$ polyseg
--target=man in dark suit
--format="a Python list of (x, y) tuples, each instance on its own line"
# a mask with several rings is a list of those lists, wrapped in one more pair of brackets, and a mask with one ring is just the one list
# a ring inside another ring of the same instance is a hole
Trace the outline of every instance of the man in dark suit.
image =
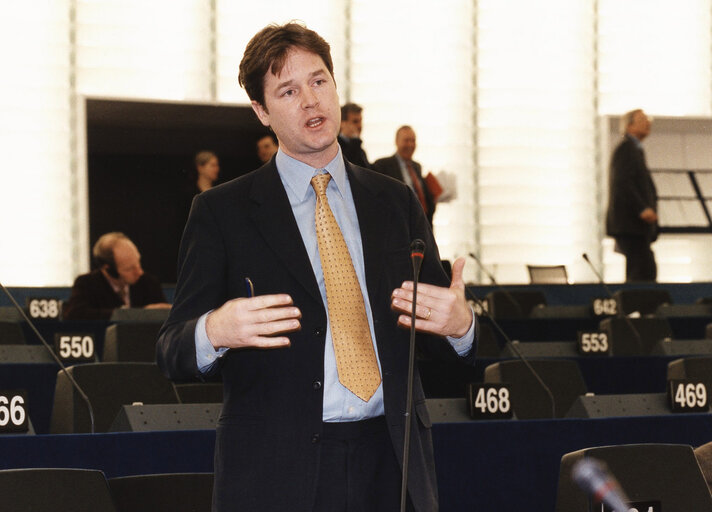
[(140, 262), (140, 253), (132, 241), (121, 232), (113, 232), (102, 235), (93, 246), (93, 256), (98, 268), (90, 273), (78, 276), (73, 285), (70, 298), (63, 306), (63, 319), (109, 319), (114, 309), (123, 307), (142, 308), (169, 308), (159, 282), (156, 278), (144, 272)]
[(367, 168), (372, 168), (366, 154), (362, 147), (362, 141), (360, 137), (362, 130), (362, 107), (354, 103), (347, 103), (341, 107), (341, 117), (340, 132), (338, 136), (338, 141), (341, 147), (344, 157), (350, 162), (356, 165)]
[(431, 226), (436, 206), (436, 200), (423, 178), (421, 165), (412, 159), (416, 146), (416, 136), (412, 127), (405, 125), (399, 128), (396, 133), (396, 152), (393, 156), (379, 159), (373, 165), (373, 169), (407, 184), (416, 194)]
[(657, 194), (650, 172), (647, 166), (641, 143), (649, 134), (651, 129), (651, 121), (642, 110), (633, 110), (622, 117), (621, 126), (624, 137), (613, 153), (609, 172), (609, 198), (606, 222), (607, 234), (615, 239), (617, 252), (622, 253), (626, 258), (626, 281), (655, 281), (658, 274), (654, 254), (650, 246), (658, 237)]
[[(260, 121), (277, 135), (280, 148), (273, 160), (253, 172), (196, 197), (180, 249), (175, 305), (158, 338), (157, 362), (171, 379), (187, 379), (220, 371), (224, 385), (224, 404), (216, 436), (213, 511), (373, 512), (398, 510), (405, 417), (413, 425), (409, 461), (409, 511), (437, 511), (437, 491), (429, 420), (419, 375), (414, 378), (414, 414), (405, 415), (409, 344), (410, 310), (413, 301), (409, 249), (412, 239), (423, 238), (426, 247), (416, 305), (418, 341), (422, 349), (453, 361), (474, 362), (477, 323), (464, 298), (463, 257), (454, 264), (452, 283), (444, 275), (432, 233), (414, 195), (403, 185), (345, 161), (336, 139), (339, 127), (339, 104), (328, 43), (317, 34), (296, 23), (263, 28), (248, 44), (240, 67), (239, 81), (245, 88)], [(335, 289), (332, 284), (340, 279), (350, 283)]]

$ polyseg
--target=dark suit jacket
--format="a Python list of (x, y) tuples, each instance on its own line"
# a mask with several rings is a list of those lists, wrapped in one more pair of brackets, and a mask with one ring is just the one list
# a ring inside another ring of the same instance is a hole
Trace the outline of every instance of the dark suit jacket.
[[(107, 280), (99, 270), (95, 270), (88, 274), (81, 275), (77, 277), (72, 288), (70, 299), (63, 304), (62, 315), (64, 319), (109, 319), (114, 309), (122, 307), (123, 301), (120, 296), (116, 294)], [(144, 273), (135, 284), (130, 286), (129, 290), (132, 307), (141, 307), (153, 303), (166, 302), (160, 283), (156, 278), (148, 274)]]
[[(391, 177), (399, 181), (404, 182), (402, 172), (396, 155), (380, 159), (373, 162), (373, 169), (381, 173)], [(423, 190), (427, 207), (427, 219), (431, 226), (436, 206), (436, 203), (423, 178), (421, 165), (417, 162), (413, 161), (413, 166)]]
[(366, 168), (371, 168), (371, 164), (369, 162), (366, 154), (362, 147), (362, 143), (361, 139), (347, 138), (339, 134), (337, 141), (341, 145), (342, 153), (348, 162)]
[[(251, 277), (257, 295), (288, 293), (302, 313), (301, 330), (290, 335), (291, 347), (269, 350), (231, 350), (220, 361), (225, 397), (216, 437), (214, 507), (215, 511), (311, 512), (317, 483), (322, 421), (326, 311), (298, 227), (273, 160), (256, 171), (196, 196), (179, 253), (179, 273), (173, 309), (161, 332), (157, 346), (157, 363), (171, 379), (188, 379), (197, 376), (194, 334), (199, 316), (231, 299), (245, 295), (244, 277)], [(346, 166), (360, 224), (368, 290), (382, 370), (385, 413), (395, 452), (401, 458), (409, 345), (409, 332), (397, 327), (397, 315), (390, 309), (390, 293), (411, 275), (409, 245), (414, 238), (422, 238), (428, 245), (421, 275), (423, 281), (448, 286), (431, 231), (414, 194), (402, 184), (347, 162)], [(437, 495), (429, 420), (421, 384), (416, 372), (410, 462), (410, 492), (418, 511), (437, 511)], [(459, 358), (443, 338), (418, 336), (422, 350), (454, 360), (474, 361), (474, 348), (466, 358)]]
[(642, 151), (637, 145), (634, 139), (629, 136), (625, 136), (612, 155), (609, 177), (609, 200), (606, 221), (606, 230), (608, 235), (614, 237), (640, 237), (652, 242), (657, 238), (658, 224), (649, 224), (640, 219), (639, 215), (646, 208), (657, 210), (657, 193)]

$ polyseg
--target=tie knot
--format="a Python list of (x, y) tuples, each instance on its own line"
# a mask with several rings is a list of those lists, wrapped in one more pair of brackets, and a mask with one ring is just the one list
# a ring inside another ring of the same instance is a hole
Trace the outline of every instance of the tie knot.
[(315, 191), (318, 196), (326, 193), (326, 189), (331, 178), (331, 175), (328, 173), (322, 173), (324, 174), (319, 174), (315, 176), (311, 179), (311, 184)]

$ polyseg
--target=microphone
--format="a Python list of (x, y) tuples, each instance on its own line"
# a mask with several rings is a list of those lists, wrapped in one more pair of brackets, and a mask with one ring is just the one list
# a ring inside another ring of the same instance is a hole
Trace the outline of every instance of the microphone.
[[(510, 292), (500, 285), (498, 283), (495, 278), (486, 268), (479, 258), (471, 251), (468, 255), (475, 260), (475, 261), (491, 282), (498, 290), (502, 292), (507, 299), (515, 308), (520, 316), (523, 316), (523, 311), (521, 306), (517, 300), (512, 296)], [(481, 307), (483, 305), (480, 303)]]
[[(490, 320), (492, 324), (503, 338), (518, 359), (524, 364), (546, 393), (551, 403), (552, 418), (556, 418), (556, 409), (554, 396), (550, 389), (544, 382), (540, 375), (536, 371), (528, 360), (521, 352), (515, 344), (485, 307), (482, 301), (473, 294), (466, 285), (465, 291), (468, 296), (477, 303)], [(468, 253), (478, 264), (493, 284), (502, 291), (509, 300), (516, 306), (520, 313), (522, 313), (521, 307), (511, 294), (497, 283), (494, 277), (486, 270), (481, 262), (474, 253)]]
[[(582, 256), (598, 279), (600, 284), (604, 289), (609, 298), (615, 300), (610, 289), (606, 284), (600, 272), (594, 266), (587, 253), (583, 252)], [(626, 322), (629, 328), (633, 333), (637, 343), (640, 353), (643, 354), (644, 352), (642, 339), (639, 332), (628, 315), (621, 311), (622, 315)]]
[(610, 298), (613, 298), (613, 294), (606, 284), (601, 273), (596, 269), (589, 257), (587, 253), (583, 252), (582, 257), (584, 259), (598, 279), (599, 285), (600, 283)]
[(478, 304), (483, 312), (489, 318), (491, 323), (505, 340), (505, 344), (511, 348), (517, 358), (524, 364), (546, 393), (551, 403), (552, 418), (556, 418), (556, 409), (554, 396), (550, 389), (545, 383), (541, 377), (536, 371), (528, 360), (521, 352), (517, 346), (505, 332), (494, 318), (486, 309), (481, 300), (477, 297), (465, 285), (465, 291), (466, 295)]
[(572, 472), (572, 477), (578, 486), (594, 499), (596, 503), (603, 503), (609, 507), (615, 512), (626, 512), (630, 509), (628, 505), (629, 501), (619, 484), (603, 462), (592, 458), (584, 458), (576, 463), (573, 467)]
[(411, 252), (411, 258), (417, 257), (422, 261), (424, 256), (425, 246), (425, 242), (420, 239), (416, 239), (412, 241), (410, 246)]
[(419, 275), (420, 267), (424, 258), (425, 247), (425, 243), (420, 239), (415, 239), (411, 244), (410, 248), (411, 252), (410, 256), (412, 261), (413, 267), (414, 279), (415, 277), (414, 285), (417, 280)]
[(422, 239), (414, 239), (410, 246), (413, 269), (413, 291), (411, 317), (409, 354), (406, 407), (404, 415), (405, 419), (405, 423), (403, 451), (403, 466), (401, 488), (401, 493), (400, 512), (406, 512), (406, 506), (409, 458), (409, 449), (411, 433), (411, 419), (413, 395), (413, 384), (415, 349), (415, 329), (417, 294), (417, 287), (420, 269), (424, 258), (425, 244)]
[(0, 284), (1, 288), (11, 301), (14, 306), (36, 335), (55, 361), (60, 367), (62, 372), (66, 375), (73, 387), (79, 394), (86, 404), (90, 418), (91, 434), (95, 433), (94, 414), (91, 404), (86, 394), (68, 371), (66, 367), (57, 356), (54, 351), (32, 322), (20, 305), (16, 301), (7, 288), (1, 283)]

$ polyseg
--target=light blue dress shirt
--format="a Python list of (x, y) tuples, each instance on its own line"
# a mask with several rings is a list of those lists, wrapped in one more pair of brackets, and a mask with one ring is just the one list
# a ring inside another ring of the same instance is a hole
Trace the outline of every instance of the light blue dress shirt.
[[(288, 156), (279, 149), (276, 156), (276, 163), (280, 178), (284, 186), (317, 281), (323, 303), (327, 304), (326, 291), (318, 248), (314, 216), (316, 201), (316, 195), (311, 185), (311, 177), (322, 172)], [(324, 169), (332, 176), (327, 188), (327, 199), (341, 230), (350, 253), (356, 274), (360, 284), (374, 348), (380, 369), (371, 309), (366, 283), (362, 243), (356, 210), (340, 147), (338, 154)], [(328, 422), (356, 421), (384, 414), (382, 383), (369, 401), (365, 402), (352, 393), (339, 382), (327, 308), (327, 324), (324, 359), (324, 380), (323, 421)], [(227, 349), (215, 350), (208, 339), (205, 328), (206, 312), (198, 321), (195, 332), (197, 365), (201, 372), (205, 373)], [(474, 320), (469, 331), (463, 338), (447, 338), (458, 354), (464, 355), (472, 348), (474, 340)]]

